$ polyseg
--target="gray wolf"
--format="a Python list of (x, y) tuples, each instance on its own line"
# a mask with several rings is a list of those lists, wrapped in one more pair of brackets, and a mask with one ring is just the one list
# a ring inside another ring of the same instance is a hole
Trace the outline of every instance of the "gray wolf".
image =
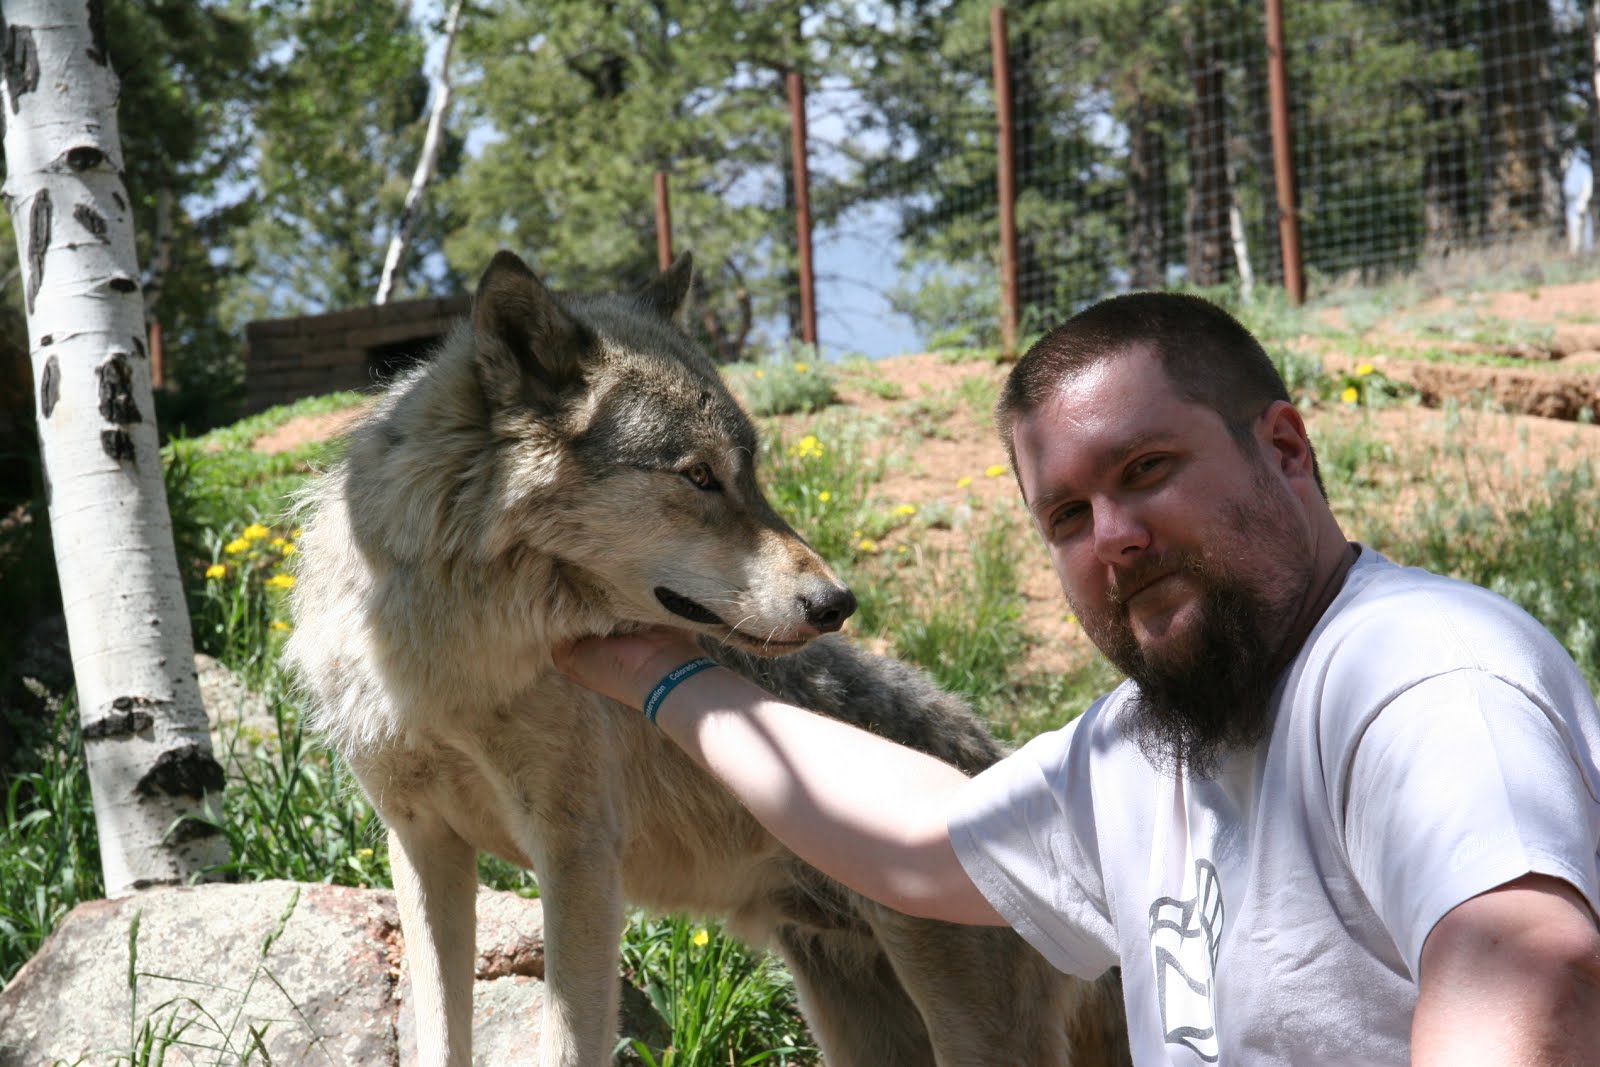
[(556, 296), (512, 253), (498, 253), (480, 281), (470, 319), (449, 336), (433, 359), (395, 384), (354, 431), (346, 459), (313, 487), (306, 502), (287, 656), (309, 694), (314, 724), (338, 749), (385, 822), (416, 1003), (422, 1060), (430, 1064), (469, 1064), (476, 855), (482, 850), (536, 871), (547, 916), (544, 1065), (604, 1064), (614, 1047), (624, 904), (722, 917), (732, 933), (778, 952), (792, 970), (806, 1018), (829, 1063), (843, 1067), (1118, 1062), (1122, 1006), (1115, 982), (1083, 983), (1057, 973), (1010, 930), (971, 928), (906, 917), (859, 897), (798, 860), (642, 716), (571, 684), (554, 670), (549, 649), (563, 639), (662, 623), (698, 632), (710, 653), (793, 702), (862, 724), (976, 773), (1002, 751), (962, 704), (904, 665), (858, 651), (836, 633), (855, 604), (850, 592), (761, 496), (754, 469), (757, 435), (706, 357), (679, 327), (692, 269), (687, 256), (634, 295)]

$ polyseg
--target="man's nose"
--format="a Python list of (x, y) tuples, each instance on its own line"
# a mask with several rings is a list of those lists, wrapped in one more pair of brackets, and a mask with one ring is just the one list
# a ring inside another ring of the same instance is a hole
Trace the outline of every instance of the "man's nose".
[(1101, 561), (1110, 564), (1125, 564), (1146, 550), (1150, 544), (1150, 531), (1138, 511), (1115, 499), (1105, 498), (1092, 502), (1095, 550)]

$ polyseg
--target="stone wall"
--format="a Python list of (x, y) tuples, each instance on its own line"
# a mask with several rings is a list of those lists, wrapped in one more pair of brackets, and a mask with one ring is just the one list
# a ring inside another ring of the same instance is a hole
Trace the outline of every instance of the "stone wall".
[(395, 302), (324, 314), (251, 322), (247, 328), (245, 414), (252, 414), (278, 404), (333, 391), (372, 388), (423, 357), (470, 308), (470, 296), (460, 296)]

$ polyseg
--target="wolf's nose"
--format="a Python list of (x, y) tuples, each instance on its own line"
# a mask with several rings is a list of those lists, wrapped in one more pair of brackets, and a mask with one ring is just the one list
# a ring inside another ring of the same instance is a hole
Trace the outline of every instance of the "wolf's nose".
[(857, 608), (856, 598), (848, 587), (838, 586), (814, 595), (802, 595), (798, 598), (804, 610), (807, 623), (821, 633), (837, 632), (845, 621)]

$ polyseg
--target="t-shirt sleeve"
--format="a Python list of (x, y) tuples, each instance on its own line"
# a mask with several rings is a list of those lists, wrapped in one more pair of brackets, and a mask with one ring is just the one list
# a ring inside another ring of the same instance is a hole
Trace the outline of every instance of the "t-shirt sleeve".
[(1366, 726), (1351, 763), (1344, 835), (1352, 870), (1417, 978), (1422, 947), (1435, 924), (1457, 904), (1526, 874), (1537, 873), (1568, 881), (1600, 912), (1600, 805), (1575, 759), (1570, 733), (1561, 720), (1508, 682), (1480, 670), (1463, 669), (1428, 679), (1397, 696)]
[(1098, 976), (1117, 963), (1114, 928), (1107, 911), (1097, 849), (1092, 838), (1092, 806), (1086, 755), (1072, 756), (1072, 735), (1079, 719), (1062, 730), (1037, 737), (1013, 755), (984, 771), (964, 786), (949, 824), (952, 844), (969, 877), (1005, 920), (1059, 970), (1088, 978)]

